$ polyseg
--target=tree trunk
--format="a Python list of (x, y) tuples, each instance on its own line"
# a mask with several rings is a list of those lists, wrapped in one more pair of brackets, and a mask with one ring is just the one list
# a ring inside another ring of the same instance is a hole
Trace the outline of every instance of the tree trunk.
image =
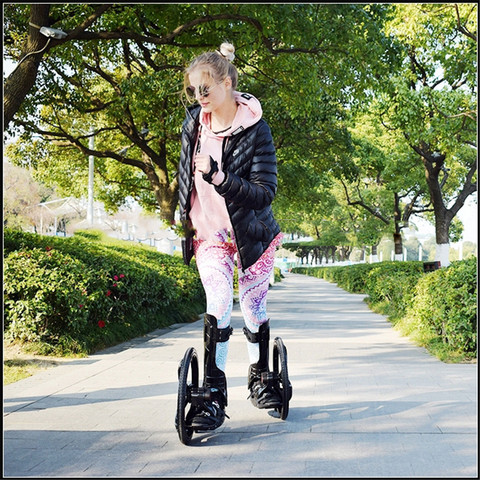
[(394, 244), (394, 260), (399, 261), (403, 259), (403, 250), (402, 237), (400, 233), (395, 233), (393, 234)]
[[(20, 107), (25, 97), (34, 86), (39, 65), (42, 58), (46, 50), (42, 50), (45, 46), (48, 40), (45, 36), (40, 33), (39, 28), (29, 25), (29, 33), (26, 44), (22, 52), (21, 63), (17, 67), (4, 82), (4, 128), (6, 128), (13, 118)], [(31, 4), (30, 23), (39, 26), (49, 26), (49, 18), (50, 4)], [(40, 51), (40, 53), (33, 54), (31, 53)]]
[(469, 195), (476, 191), (476, 184), (472, 181), (475, 175), (477, 168), (475, 161), (471, 164), (466, 176), (464, 184), (452, 206), (448, 209), (445, 205), (442, 192), (442, 187), (448, 181), (449, 170), (445, 168), (446, 155), (436, 152), (431, 152), (427, 144), (423, 143), (417, 146), (413, 146), (414, 150), (420, 155), (425, 169), (426, 180), (429, 190), (431, 202), (433, 206), (435, 219), (436, 251), (435, 260), (441, 261), (441, 266), (449, 266), (449, 229), (453, 219), (464, 204)]
[(399, 261), (403, 260), (403, 243), (401, 233), (401, 229), (402, 217), (400, 205), (400, 197), (396, 192), (394, 195), (394, 231), (393, 235), (394, 243), (394, 257), (395, 261)]
[(449, 257), (450, 246), (449, 241), (449, 228), (452, 220), (448, 214), (448, 210), (444, 207), (442, 202), (441, 208), (435, 208), (435, 224), (436, 246), (434, 261), (440, 261), (440, 266), (445, 267), (450, 264)]
[(151, 173), (148, 177), (152, 186), (159, 209), (159, 213), (160, 219), (165, 221), (170, 224), (173, 224), (175, 219), (175, 212), (178, 202), (178, 187), (175, 183), (171, 185), (159, 182), (156, 175), (152, 176)]
[(324, 248), (322, 247), (320, 248), (319, 249), (319, 261), (320, 265), (322, 264), (324, 255)]
[(441, 171), (444, 174), (443, 183), (445, 183), (448, 177), (448, 173), (445, 168), (445, 160), (446, 156), (442, 154), (430, 152), (428, 147), (424, 144), (417, 148), (421, 155), (422, 161), (424, 165), (427, 185), (429, 189), (430, 197), (433, 206), (435, 219), (436, 250), (435, 259), (441, 262), (441, 266), (449, 266), (449, 228), (452, 220), (455, 214), (445, 208), (442, 192), (442, 186), (439, 179)]
[(160, 219), (165, 221), (170, 224), (174, 224), (174, 218), (176, 207), (178, 203), (178, 181), (176, 177), (170, 185), (166, 162), (166, 151), (163, 144), (160, 145), (161, 154), (153, 162), (146, 152), (142, 152), (142, 163), (141, 167), (148, 179), (150, 183), (159, 207), (159, 211)]

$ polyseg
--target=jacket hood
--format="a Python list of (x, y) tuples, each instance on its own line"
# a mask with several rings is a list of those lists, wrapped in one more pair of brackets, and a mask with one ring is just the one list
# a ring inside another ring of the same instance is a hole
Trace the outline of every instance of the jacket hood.
[[(250, 94), (239, 92), (234, 92), (234, 96), (238, 106), (237, 112), (230, 128), (226, 131), (222, 132), (221, 136), (227, 136), (234, 135), (257, 123), (262, 117), (262, 108), (260, 102), (257, 98)], [(201, 120), (200, 122), (206, 129), (210, 130), (210, 114), (201, 112)]]

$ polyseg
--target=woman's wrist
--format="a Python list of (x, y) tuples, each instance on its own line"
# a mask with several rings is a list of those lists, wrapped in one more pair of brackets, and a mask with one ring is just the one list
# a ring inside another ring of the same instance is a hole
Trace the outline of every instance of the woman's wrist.
[(224, 180), (225, 178), (225, 174), (223, 171), (219, 170), (220, 171), (216, 172), (212, 178), (212, 182), (211, 183), (217, 186), (221, 184)]
[(219, 170), (218, 168), (218, 164), (210, 155), (210, 170), (208, 173), (204, 173), (202, 174), (203, 178), (206, 182), (211, 183), (213, 178)]

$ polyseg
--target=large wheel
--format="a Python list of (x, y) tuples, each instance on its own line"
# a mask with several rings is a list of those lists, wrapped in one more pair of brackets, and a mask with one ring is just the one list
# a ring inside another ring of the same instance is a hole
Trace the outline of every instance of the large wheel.
[[(186, 445), (190, 443), (193, 433), (193, 429), (191, 426), (192, 407), (191, 402), (191, 392), (192, 388), (198, 388), (199, 382), (199, 378), (198, 357), (195, 349), (191, 347), (186, 352), (181, 362), (178, 374), (179, 380), (177, 404), (177, 412), (175, 422), (179, 437), (181, 442)], [(190, 408), (187, 407), (190, 403)]]
[(289, 408), (289, 404), (292, 394), (292, 387), (288, 377), (287, 358), (287, 351), (281, 338), (276, 337), (274, 341), (273, 350), (273, 371), (277, 374), (279, 382), (279, 389), (282, 399), (282, 407), (276, 409), (279, 413), (282, 420), (287, 419)]

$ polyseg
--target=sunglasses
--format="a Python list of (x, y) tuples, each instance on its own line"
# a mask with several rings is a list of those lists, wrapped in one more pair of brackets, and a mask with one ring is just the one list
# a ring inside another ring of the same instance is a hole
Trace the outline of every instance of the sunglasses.
[[(200, 85), (198, 88), (198, 93), (199, 97), (204, 97), (204, 98), (208, 97), (211, 92), (211, 90), (217, 86), (219, 84), (216, 84), (213, 86)], [(190, 86), (186, 88), (186, 90), (187, 96), (192, 99), (196, 99), (196, 91), (195, 87), (191, 86)]]

